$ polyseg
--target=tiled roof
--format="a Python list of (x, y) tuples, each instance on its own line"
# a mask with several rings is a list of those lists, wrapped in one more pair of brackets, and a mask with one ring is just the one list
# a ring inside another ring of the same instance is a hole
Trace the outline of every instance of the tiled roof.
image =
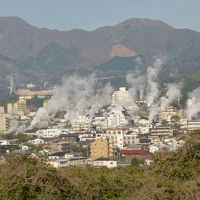
[(142, 154), (147, 153), (150, 151), (143, 149), (123, 149), (119, 152), (122, 154)]

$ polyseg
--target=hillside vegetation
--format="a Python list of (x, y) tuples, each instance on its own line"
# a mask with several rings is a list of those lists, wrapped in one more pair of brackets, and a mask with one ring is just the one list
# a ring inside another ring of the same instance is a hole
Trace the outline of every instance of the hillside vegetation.
[(155, 162), (151, 169), (145, 170), (132, 166), (128, 167), (120, 167), (111, 169), (103, 168), (88, 168), (70, 167), (57, 170), (37, 160), (25, 157), (9, 157), (6, 163), (0, 165), (0, 200), (42, 200), (46, 199), (51, 200), (71, 200), (102, 200), (113, 199), (120, 200), (124, 199), (131, 200), (150, 200), (148, 199), (161, 200), (183, 200), (188, 199), (193, 200), (200, 199), (200, 131), (196, 131), (191, 133), (184, 146), (177, 151), (163, 154), (157, 154), (155, 157)]

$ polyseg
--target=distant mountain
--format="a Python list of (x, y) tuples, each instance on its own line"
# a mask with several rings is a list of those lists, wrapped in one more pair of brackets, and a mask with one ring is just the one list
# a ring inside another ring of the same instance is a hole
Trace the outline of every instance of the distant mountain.
[(143, 62), (140, 56), (125, 57), (121, 57), (117, 56), (118, 57), (114, 57), (108, 61), (97, 66), (96, 67), (97, 70), (105, 72), (124, 72), (136, 70), (140, 70), (145, 69), (146, 65), (147, 64)]
[[(18, 74), (18, 76), (34, 79), (51, 79), (56, 76), (58, 77), (63, 76), (66, 72), (80, 69), (93, 70), (97, 68), (102, 68), (111, 66), (109, 62), (115, 63), (118, 58), (122, 62), (120, 59), (115, 56), (128, 58), (140, 56), (144, 59), (146, 63), (150, 63), (153, 56), (163, 55), (170, 59), (179, 59), (184, 57), (188, 57), (196, 55), (200, 55), (200, 33), (187, 29), (177, 29), (159, 20), (141, 19), (130, 19), (116, 25), (103, 27), (97, 29), (92, 31), (87, 31), (78, 29), (67, 31), (50, 30), (43, 28), (37, 28), (27, 23), (23, 20), (17, 17), (0, 17), (0, 55), (9, 58), (7, 62), (1, 61), (0, 72), (1, 73), (0, 80), (2, 81), (5, 77), (11, 73)], [(124, 70), (131, 67), (125, 65), (123, 65)], [(120, 64), (116, 64), (116, 68), (121, 67)], [(131, 61), (126, 61), (130, 64)], [(109, 66), (104, 63), (108, 63)]]

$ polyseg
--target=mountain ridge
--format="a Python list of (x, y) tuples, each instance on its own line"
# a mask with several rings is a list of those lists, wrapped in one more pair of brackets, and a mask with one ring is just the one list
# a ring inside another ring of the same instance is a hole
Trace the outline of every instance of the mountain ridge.
[[(35, 76), (33, 72), (38, 70), (39, 74), (43, 72), (44, 76), (39, 77), (43, 79), (51, 73), (53, 68), (57, 69), (57, 73), (61, 74), (67, 70), (87, 69), (92, 70), (97, 66), (110, 61), (112, 58), (112, 49), (118, 45), (123, 46), (124, 50), (118, 54), (113, 54), (120, 56), (135, 55), (131, 52), (136, 52), (138, 56), (142, 56), (150, 63), (153, 56), (166, 55), (169, 59), (182, 59), (182, 58), (196, 55), (200, 55), (200, 33), (189, 29), (177, 29), (172, 26), (165, 23), (160, 20), (155, 20), (143, 18), (135, 18), (129, 19), (115, 25), (100, 27), (94, 30), (89, 31), (81, 29), (74, 29), (66, 31), (53, 30), (45, 28), (38, 28), (31, 25), (19, 17), (0, 17), (0, 55), (5, 56), (16, 61), (14, 64), (13, 68), (22, 69), (31, 76)], [(44, 60), (55, 60), (51, 64), (55, 63), (55, 67), (46, 65), (41, 61), (40, 63), (33, 61), (31, 66), (29, 62), (37, 58), (40, 53), (46, 51)], [(69, 51), (73, 50), (75, 52), (72, 59), (67, 60), (71, 56)], [(50, 45), (55, 43), (55, 48)], [(62, 54), (63, 59), (59, 54)], [(17, 70), (20, 75), (20, 70)], [(3, 70), (3, 63), (1, 66)]]

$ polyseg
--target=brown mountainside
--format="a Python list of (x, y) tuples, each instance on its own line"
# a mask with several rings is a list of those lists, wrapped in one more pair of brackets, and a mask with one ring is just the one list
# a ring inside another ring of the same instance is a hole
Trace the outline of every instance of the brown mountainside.
[[(67, 31), (50, 30), (43, 28), (39, 28), (32, 26), (23, 20), (17, 17), (0, 17), (0, 55), (16, 60), (18, 66), (12, 67), (17, 69), (22, 68), (25, 72), (27, 67), (28, 68), (27, 72), (34, 76), (34, 71), (41, 72), (54, 72), (63, 73), (67, 70), (70, 70), (76, 68), (90, 68), (109, 61), (114, 56), (133, 56), (137, 54), (144, 56), (147, 59), (157, 55), (166, 55), (172, 58), (177, 58), (185, 56), (196, 55), (200, 54), (200, 33), (187, 29), (177, 29), (159, 20), (141, 19), (130, 19), (116, 25), (103, 27), (97, 29), (92, 31), (87, 31), (78, 29)], [(1, 63), (1, 71), (8, 66)], [(12, 65), (16, 65), (16, 63), (11, 63)]]

